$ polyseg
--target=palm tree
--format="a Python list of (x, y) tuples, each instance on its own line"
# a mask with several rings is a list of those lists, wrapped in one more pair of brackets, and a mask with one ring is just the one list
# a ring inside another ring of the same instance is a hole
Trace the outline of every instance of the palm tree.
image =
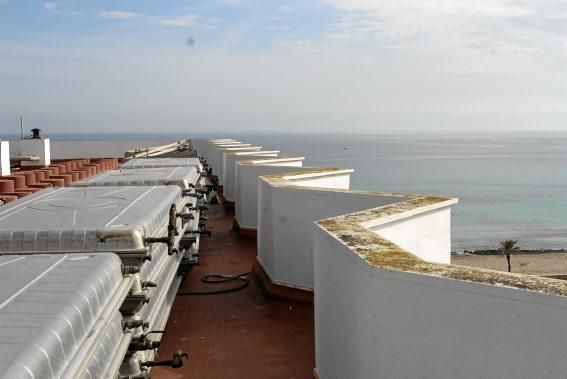
[(511, 256), (512, 252), (520, 249), (520, 247), (516, 245), (518, 241), (510, 240), (505, 240), (507, 241), (500, 242), (500, 244), (501, 248), (499, 249), (503, 255), (505, 255), (507, 260), (508, 266), (508, 272), (511, 272)]

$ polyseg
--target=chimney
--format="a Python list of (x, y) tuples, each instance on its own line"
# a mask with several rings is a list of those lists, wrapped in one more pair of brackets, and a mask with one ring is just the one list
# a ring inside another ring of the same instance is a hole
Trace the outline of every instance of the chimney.
[(9, 141), (0, 141), (0, 175), (2, 176), (6, 176), (11, 174), (10, 169), (10, 160)]

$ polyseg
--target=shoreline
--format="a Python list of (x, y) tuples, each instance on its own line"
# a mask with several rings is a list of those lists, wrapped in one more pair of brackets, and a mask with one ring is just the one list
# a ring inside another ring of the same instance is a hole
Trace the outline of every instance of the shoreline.
[[(546, 254), (563, 253), (567, 253), (567, 249), (522, 249), (516, 250), (511, 255), (522, 254)], [(501, 255), (500, 251), (496, 249), (481, 249), (477, 250), (452, 251), (450, 255)]]

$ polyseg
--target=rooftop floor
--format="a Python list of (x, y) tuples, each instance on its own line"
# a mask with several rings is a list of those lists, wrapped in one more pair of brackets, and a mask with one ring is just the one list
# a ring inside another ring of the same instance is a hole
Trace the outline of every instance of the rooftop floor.
[[(187, 351), (189, 357), (183, 368), (175, 370), (158, 366), (152, 372), (153, 378), (312, 378), (314, 365), (314, 331), (313, 306), (308, 304), (297, 304), (267, 297), (251, 273), (249, 286), (240, 291), (217, 295), (195, 296), (178, 296), (175, 301), (157, 359), (168, 359), (177, 350)], [(207, 212), (207, 225), (213, 232), (212, 239), (202, 236), (200, 248), (200, 265), (195, 267), (181, 285), (180, 291), (205, 291), (218, 288), (225, 284), (213, 285), (201, 283), (200, 278), (211, 273), (234, 274), (251, 271), (256, 255), (256, 239), (240, 239), (232, 229), (233, 216), (218, 205), (214, 205)], [(235, 286), (234, 282), (225, 286)]]

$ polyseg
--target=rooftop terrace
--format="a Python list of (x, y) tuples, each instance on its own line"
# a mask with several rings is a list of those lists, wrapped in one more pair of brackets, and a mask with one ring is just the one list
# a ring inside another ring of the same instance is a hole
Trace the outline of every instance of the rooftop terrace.
[[(135, 275), (137, 289), (158, 257), (170, 267), (160, 271), (156, 289), (147, 293), (159, 294), (160, 302), (132, 310), (120, 306), (122, 315), (147, 317), (161, 330), (173, 305), (157, 359), (168, 359), (180, 348), (191, 356), (178, 371), (159, 366), (150, 371), (154, 377), (366, 378), (383, 377), (471, 378), (484, 377), (563, 377), (567, 369), (567, 362), (562, 355), (567, 346), (567, 281), (451, 264), (451, 208), (457, 204), (457, 199), (441, 196), (361, 191), (350, 189), (351, 168), (303, 167), (305, 157), (281, 157), (278, 151), (235, 152), (225, 146), (250, 146), (233, 140), (193, 141), (204, 162), (186, 161), (190, 149), (179, 151), (177, 142), (167, 154), (177, 157), (162, 168), (156, 159), (140, 159), (131, 167), (96, 176), (84, 181), (107, 186), (122, 184), (123, 177), (140, 176), (129, 185), (143, 186), (151, 179), (161, 201), (142, 202), (130, 186), (116, 190), (128, 192), (134, 217), (129, 222), (117, 220), (118, 225), (136, 229), (137, 221), (159, 213), (162, 221), (145, 223), (149, 238), (143, 238), (144, 253), (139, 256), (140, 273)], [(115, 191), (111, 188), (48, 189), (3, 207), (3, 211), (30, 230), (24, 231), (14, 221), (0, 225), (5, 230), (3, 255), (33, 252), (9, 241), (25, 241), (18, 235), (36, 236), (38, 228), (53, 229), (52, 220), (38, 200), (52, 193), (80, 193), (77, 203), (69, 203), (68, 196), (58, 202), (50, 198), (49, 209), (54, 212), (72, 208), (75, 212), (58, 215), (58, 226), (69, 224), (79, 230), (95, 218), (82, 216), (87, 195), (92, 197), (101, 191)], [(209, 274), (240, 275), (240, 280), (219, 284), (205, 284), (200, 280)], [(141, 340), (141, 330), (129, 331), (116, 329), (125, 339), (119, 343), (123, 352), (129, 338)], [(179, 209), (186, 208), (183, 219), (163, 195), (175, 191)], [(156, 249), (145, 246), (167, 232), (167, 243)], [(205, 200), (214, 198), (215, 191), (222, 204), (210, 206), (204, 219)], [(68, 161), (60, 166), (70, 171), (68, 182), (77, 166)], [(145, 361), (153, 359), (154, 347), (139, 355)], [(171, 174), (185, 172), (183, 181), (169, 181)], [(37, 253), (61, 251), (42, 247), (39, 237)], [(129, 257), (122, 253), (137, 249), (115, 250), (124, 263)], [(227, 291), (243, 283), (244, 276), (249, 284), (237, 291)], [(201, 239), (200, 235), (207, 233), (204, 222), (214, 235)], [(182, 248), (181, 240), (189, 236), (192, 242)], [(223, 294), (200, 294), (221, 288)], [(175, 168), (174, 161), (194, 168)], [(144, 264), (148, 250), (155, 258)], [(132, 367), (136, 366), (131, 354), (126, 356)], [(95, 174), (97, 165), (85, 171)], [(30, 174), (13, 180), (25, 181)], [(61, 242), (65, 232), (53, 240)], [(117, 163), (108, 160), (106, 169)], [(113, 175), (120, 183), (107, 180)], [(105, 228), (112, 224), (102, 219)], [(17, 210), (25, 205), (27, 213)]]
[[(222, 295), (200, 296), (178, 296), (174, 304), (159, 353), (159, 357), (169, 357), (175, 350), (180, 349), (190, 352), (190, 361), (181, 369), (156, 368), (153, 373), (155, 378), (186, 377), (226, 378), (312, 378), (314, 365), (314, 329), (312, 304), (292, 302), (270, 296), (263, 291), (254, 274), (250, 274), (250, 285), (243, 290)], [(200, 264), (193, 269), (181, 286), (180, 291), (211, 291), (211, 286), (199, 282), (202, 276), (212, 273), (234, 274), (248, 272), (256, 259), (256, 239), (240, 238), (232, 228), (233, 214), (218, 204), (209, 208), (207, 223), (214, 232), (212, 239), (202, 238), (200, 246)], [(230, 283), (225, 286), (220, 284), (213, 288), (235, 286)]]

